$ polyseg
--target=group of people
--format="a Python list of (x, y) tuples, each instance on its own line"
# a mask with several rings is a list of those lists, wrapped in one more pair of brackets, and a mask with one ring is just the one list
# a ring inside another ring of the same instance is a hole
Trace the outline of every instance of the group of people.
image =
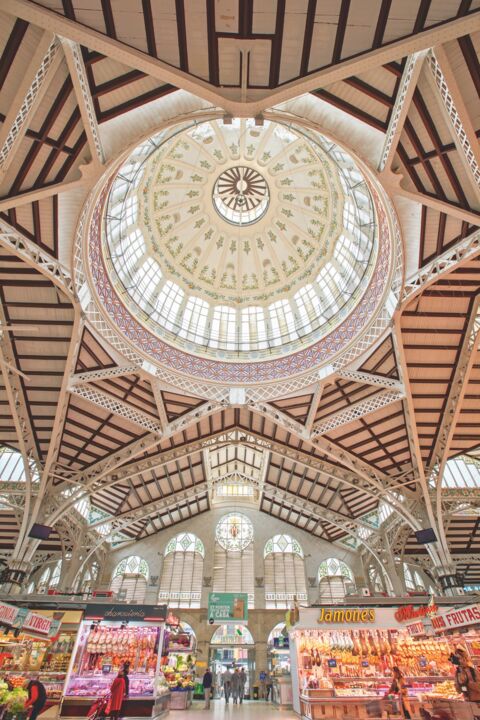
[[(228, 667), (221, 676), (221, 683), (224, 693), (225, 703), (228, 704), (231, 696), (234, 704), (243, 704), (247, 676), (243, 667), (239, 671), (238, 667), (232, 672)], [(205, 709), (209, 709), (213, 683), (213, 676), (211, 671), (208, 667), (203, 677), (203, 686), (205, 697)]]

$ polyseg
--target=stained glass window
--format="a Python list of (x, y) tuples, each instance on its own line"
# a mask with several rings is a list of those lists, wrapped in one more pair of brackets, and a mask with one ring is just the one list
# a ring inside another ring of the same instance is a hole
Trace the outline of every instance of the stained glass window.
[(173, 552), (198, 552), (203, 558), (205, 554), (204, 546), (201, 540), (196, 535), (189, 533), (181, 533), (170, 540), (166, 547), (165, 554), (166, 555)]
[(253, 540), (253, 526), (251, 522), (245, 515), (238, 513), (230, 513), (222, 518), (218, 524), (216, 530), (216, 540), (225, 550), (234, 551), (240, 551), (247, 547)]
[(171, 607), (180, 608), (199, 608), (201, 603), (202, 582), (203, 574), (203, 561), (205, 553), (203, 542), (193, 533), (181, 533), (170, 539), (165, 549), (158, 596), (159, 602), (167, 602)]
[(318, 574), (318, 581), (325, 577), (329, 577), (340, 576), (352, 581), (354, 581), (353, 573), (345, 562), (336, 558), (328, 558), (320, 563)]

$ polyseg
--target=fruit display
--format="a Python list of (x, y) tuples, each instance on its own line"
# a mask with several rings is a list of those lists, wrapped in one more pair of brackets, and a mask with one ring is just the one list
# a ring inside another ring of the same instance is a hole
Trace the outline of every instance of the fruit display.
[(162, 667), (163, 674), (170, 690), (193, 690), (194, 686), (194, 679), (192, 674), (177, 671), (174, 667), (168, 665)]
[(62, 696), (67, 672), (76, 635), (74, 632), (62, 632), (54, 639), (40, 639), (21, 634), (15, 641), (11, 637), (0, 635), (0, 674), (3, 674), (14, 688), (22, 687), (25, 681), (32, 677), (38, 677), (45, 686), (48, 701), (59, 701)]
[(453, 680), (446, 680), (446, 681), (436, 684), (433, 689), (429, 694), (429, 696), (438, 698), (439, 697), (446, 699), (462, 699), (462, 695), (458, 693), (455, 687), (455, 684)]

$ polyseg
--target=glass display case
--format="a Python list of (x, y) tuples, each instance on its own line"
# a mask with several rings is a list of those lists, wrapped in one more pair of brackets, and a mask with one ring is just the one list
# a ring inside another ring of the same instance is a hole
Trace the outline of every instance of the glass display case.
[(129, 692), (122, 705), (122, 716), (149, 717), (161, 714), (168, 706), (169, 690), (165, 683), (157, 682), (160, 654), (163, 642), (163, 623), (158, 623), (102, 620), (85, 620), (81, 625), (66, 685), (61, 710), (61, 717), (84, 717), (95, 699), (107, 694), (113, 681), (119, 672), (128, 663)]

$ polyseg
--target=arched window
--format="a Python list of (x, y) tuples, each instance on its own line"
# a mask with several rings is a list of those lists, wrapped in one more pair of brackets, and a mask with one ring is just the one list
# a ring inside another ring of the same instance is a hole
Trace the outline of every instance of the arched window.
[(59, 583), (61, 572), (62, 560), (60, 559), (55, 563), (57, 564), (48, 565), (43, 571), (38, 581), (37, 589), (39, 593), (44, 593), (48, 591), (48, 589), (57, 587)]
[(222, 518), (217, 525), (215, 535), (215, 541), (213, 579), (212, 591), (217, 592), (242, 592), (248, 594), (248, 604), (250, 609), (254, 607), (254, 561), (253, 538), (253, 526), (249, 518), (240, 513), (229, 513)]
[(249, 630), (246, 626), (240, 625), (226, 624), (224, 625), (220, 625), (215, 631), (212, 637), (211, 642), (212, 645), (254, 645), (254, 640)]
[(114, 591), (118, 600), (134, 601), (142, 604), (145, 600), (149, 570), (148, 565), (145, 560), (137, 556), (130, 556), (122, 560), (117, 566), (114, 572), (111, 583), (111, 590)]
[(267, 541), (264, 551), (265, 599), (267, 608), (286, 608), (291, 607), (295, 598), (299, 601), (306, 602), (308, 598), (306, 586), (303, 550), (298, 542), (288, 534), (276, 535)]
[(343, 600), (348, 590), (355, 587), (354, 575), (346, 563), (336, 558), (328, 558), (321, 562), (318, 570), (319, 600), (328, 600), (332, 602), (337, 602)]
[(416, 591), (425, 592), (425, 585), (424, 581), (419, 572), (405, 563), (403, 565), (404, 571), (405, 585), (408, 592), (414, 592)]
[(168, 601), (172, 607), (183, 608), (199, 608), (201, 603), (201, 593), (203, 573), (204, 547), (200, 539), (191, 533), (181, 533), (170, 540), (166, 546), (160, 583), (159, 602)]

